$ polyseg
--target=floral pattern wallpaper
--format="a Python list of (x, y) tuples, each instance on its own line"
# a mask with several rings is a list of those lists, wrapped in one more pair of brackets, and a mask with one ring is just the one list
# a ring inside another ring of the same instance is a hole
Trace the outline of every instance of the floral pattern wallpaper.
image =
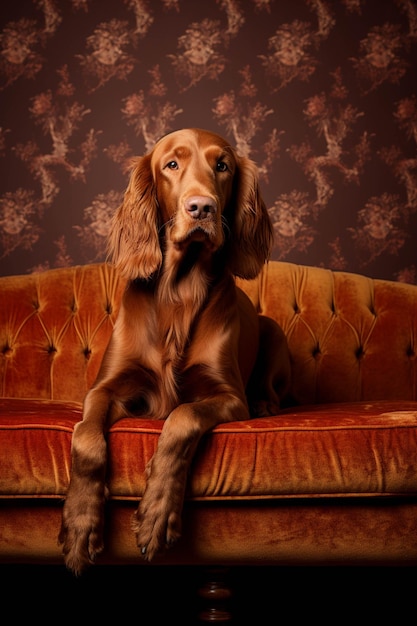
[(23, 274), (59, 267), (105, 260), (109, 218), (121, 201), (128, 179), (131, 157), (148, 152), (159, 137), (176, 128), (195, 126), (210, 129), (226, 137), (242, 155), (250, 156), (259, 166), (261, 189), (275, 228), (273, 259), (362, 273), (372, 277), (417, 283), (417, 0), (135, 0), (23, 0), (3, 3), (0, 18), (0, 95), (1, 99), (0, 144), (0, 275)]

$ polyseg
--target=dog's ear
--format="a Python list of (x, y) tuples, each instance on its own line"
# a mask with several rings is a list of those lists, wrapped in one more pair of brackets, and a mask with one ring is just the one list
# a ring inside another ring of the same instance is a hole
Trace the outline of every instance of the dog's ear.
[(245, 279), (251, 279), (256, 277), (269, 257), (271, 251), (273, 239), (273, 230), (267, 209), (261, 195), (259, 185), (258, 169), (255, 163), (246, 157), (237, 157), (236, 185), (234, 197), (236, 198), (232, 220), (233, 225), (229, 244), (230, 248), (230, 256), (229, 261), (231, 270), (235, 275)]
[(124, 277), (131, 280), (139, 278), (148, 279), (159, 269), (162, 262), (162, 253), (159, 240), (159, 215), (156, 191), (150, 166), (151, 154), (135, 159), (128, 186), (125, 193), (123, 202), (114, 214), (111, 224), (108, 245), (109, 254), (112, 261)]

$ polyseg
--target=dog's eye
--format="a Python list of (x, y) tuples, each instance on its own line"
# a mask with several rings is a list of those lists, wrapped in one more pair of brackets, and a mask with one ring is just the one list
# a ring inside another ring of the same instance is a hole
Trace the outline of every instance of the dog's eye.
[(220, 172), (224, 172), (228, 170), (228, 166), (227, 166), (226, 162), (222, 161), (218, 161), (216, 166), (216, 170)]
[(178, 163), (174, 160), (172, 160), (167, 163), (166, 167), (173, 170), (178, 169)]

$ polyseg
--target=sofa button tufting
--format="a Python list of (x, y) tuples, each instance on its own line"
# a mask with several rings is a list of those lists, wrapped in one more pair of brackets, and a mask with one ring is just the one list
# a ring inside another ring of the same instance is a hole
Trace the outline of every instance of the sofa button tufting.
[(406, 351), (406, 356), (412, 359), (413, 359), (416, 357), (416, 353), (412, 345), (409, 345)]
[(313, 349), (312, 353), (313, 357), (313, 358), (317, 359), (321, 358), (322, 355), (321, 352), (319, 345), (316, 345)]
[(365, 354), (363, 346), (359, 346), (356, 350), (355, 355), (358, 360), (363, 358)]

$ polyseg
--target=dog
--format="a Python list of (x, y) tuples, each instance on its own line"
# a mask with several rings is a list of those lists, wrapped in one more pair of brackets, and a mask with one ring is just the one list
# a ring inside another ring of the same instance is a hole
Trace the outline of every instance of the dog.
[(180, 538), (184, 496), (190, 465), (202, 436), (220, 423), (277, 413), (289, 384), (289, 355), (284, 333), (274, 321), (257, 313), (249, 299), (236, 285), (235, 277), (255, 279), (269, 258), (273, 240), (273, 228), (260, 192), (257, 167), (252, 160), (238, 155), (225, 139), (215, 133), (195, 128), (174, 131), (162, 137), (147, 155), (134, 159), (130, 179), (121, 205), (114, 214), (109, 235), (109, 258), (127, 282), (119, 313), (95, 383), (85, 397), (82, 420), (75, 426), (72, 441), (72, 461), (70, 482), (63, 508), (61, 529), (58, 537), (67, 567), (77, 575), (83, 572), (103, 549), (104, 508), (107, 492), (105, 481), (107, 456), (106, 433), (115, 422), (126, 416), (145, 416), (164, 421), (156, 452), (146, 468), (146, 488), (132, 522), (139, 554), (149, 561)]

